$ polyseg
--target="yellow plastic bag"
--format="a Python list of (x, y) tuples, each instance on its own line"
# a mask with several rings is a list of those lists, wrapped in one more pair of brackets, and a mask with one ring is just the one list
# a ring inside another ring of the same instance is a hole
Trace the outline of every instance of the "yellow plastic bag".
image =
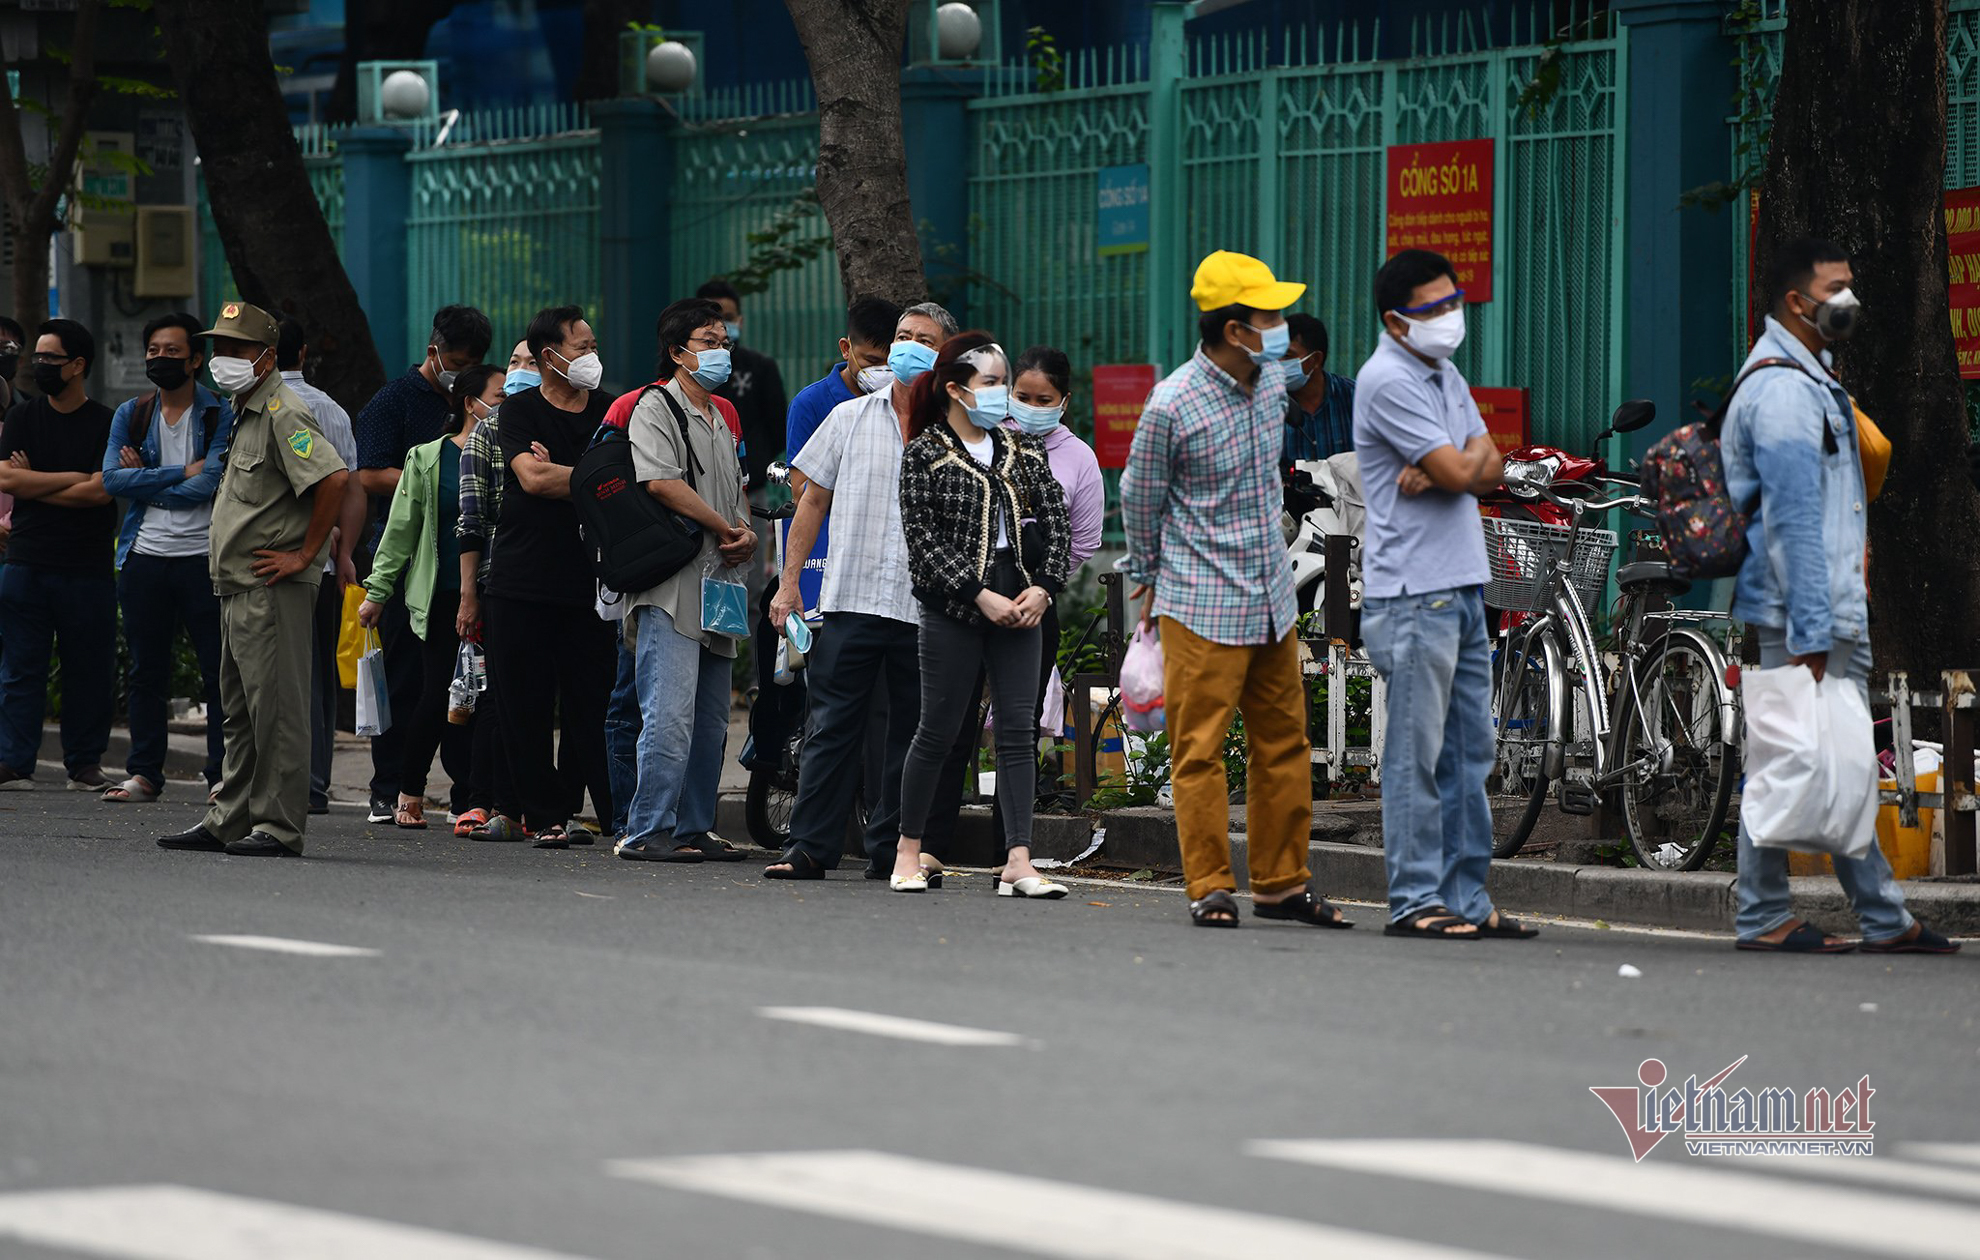
[(364, 649), (364, 632), (358, 621), (358, 609), (367, 596), (362, 583), (351, 583), (345, 587), (336, 656), (340, 685), (343, 689), (352, 689), (356, 687), (358, 663)]

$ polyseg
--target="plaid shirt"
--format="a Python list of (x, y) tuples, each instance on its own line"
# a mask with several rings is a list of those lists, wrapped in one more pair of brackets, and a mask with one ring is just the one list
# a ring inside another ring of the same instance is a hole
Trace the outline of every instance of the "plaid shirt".
[(503, 479), (499, 465), (499, 407), (469, 433), (460, 455), (458, 471), (460, 495), (459, 512), (455, 532), (462, 550), (481, 550), (477, 577), (485, 584), (489, 574), (494, 536), (502, 511)]
[(1152, 391), (1136, 429), (1120, 490), (1129, 555), (1127, 571), (1134, 580), (1155, 583), (1154, 615), (1174, 618), (1200, 637), (1232, 645), (1275, 643), (1294, 628), (1297, 610), (1292, 570), (1280, 524), (1282, 495), (1277, 463), (1287, 402), (1282, 368), (1262, 368), (1254, 391), (1249, 393), (1198, 349), (1191, 361), (1179, 368)]
[(1323, 460), (1333, 455), (1354, 451), (1354, 379), (1324, 372), (1327, 386), (1318, 409), (1311, 413), (1305, 412), (1298, 402), (1289, 396), (1281, 458), (1287, 462)]

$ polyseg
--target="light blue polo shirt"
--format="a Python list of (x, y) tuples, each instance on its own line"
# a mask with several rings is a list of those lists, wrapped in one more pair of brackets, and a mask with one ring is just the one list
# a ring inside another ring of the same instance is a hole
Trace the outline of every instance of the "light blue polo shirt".
[(1443, 445), (1461, 450), (1474, 437), (1488, 432), (1461, 372), (1447, 360), (1434, 368), (1410, 353), (1385, 331), (1354, 382), (1354, 439), (1367, 506), (1367, 534), (1363, 570), (1366, 596), (1384, 598), (1483, 585), (1489, 574), (1477, 497), (1433, 488), (1413, 497), (1401, 494), (1396, 482), (1403, 469)]

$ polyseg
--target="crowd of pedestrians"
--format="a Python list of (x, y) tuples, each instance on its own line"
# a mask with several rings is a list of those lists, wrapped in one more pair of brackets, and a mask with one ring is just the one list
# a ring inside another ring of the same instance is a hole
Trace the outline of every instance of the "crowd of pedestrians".
[[(1065, 424), (1077, 365), (1050, 345), (1012, 354), (935, 303), (852, 302), (833, 368), (789, 398), (775, 360), (745, 345), (742, 295), (715, 279), (659, 316), (654, 381), (615, 398), (604, 394), (600, 341), (580, 306), (539, 311), (499, 367), (490, 320), (465, 304), (436, 311), (423, 358), (351, 415), (307, 380), (308, 329), (238, 301), (211, 324), (185, 312), (155, 318), (142, 331), (149, 389), (111, 409), (89, 395), (96, 339), (71, 319), (0, 330), (0, 790), (32, 787), (50, 692), (57, 689), (67, 785), (121, 805), (161, 800), (179, 634), (191, 645), (205, 705), (207, 815), (162, 847), (272, 856), (300, 854), (308, 814), (328, 811), (346, 589), (363, 575), (356, 624), (379, 635), (388, 724), (370, 739), (369, 822), (421, 830), (436, 756), (451, 782), (446, 819), (458, 837), (552, 848), (607, 842), (625, 859), (684, 864), (744, 858), (715, 828), (740, 643), (752, 638), (761, 691), (746, 758), (782, 746), (792, 721), (807, 721), (788, 847), (763, 872), (771, 880), (819, 880), (839, 864), (860, 801), (866, 876), (904, 894), (937, 888), (987, 701), (993, 714), (1000, 897), (1065, 898), (1031, 859), (1039, 728), (1060, 646), (1057, 598), (1100, 548), (1106, 496), (1095, 452)], [(1286, 465), (1354, 454), (1367, 499), (1363, 639), (1388, 691), (1383, 807), (1389, 935), (1450, 940), (1536, 936), (1490, 902), (1491, 645), (1481, 589), (1489, 574), (1476, 496), (1500, 484), (1502, 460), (1453, 357), (1465, 337), (1465, 294), (1446, 258), (1414, 249), (1388, 259), (1373, 286), (1382, 337), (1355, 378), (1329, 372), (1326, 325), (1292, 309), (1306, 291), (1246, 255), (1216, 251), (1194, 273), (1199, 345), (1147, 398), (1120, 483), (1120, 511), (1141, 620), (1160, 632), (1174, 800), (1192, 921), (1207, 928), (1240, 926), (1228, 837), (1225, 733), (1243, 718), (1251, 915), (1327, 928), (1353, 926), (1316, 888), (1306, 859), (1313, 809), (1295, 594), (1280, 521)], [(1796, 365), (1737, 395), (1724, 428), (1730, 493), (1759, 504), (1734, 611), (1756, 629), (1763, 666), (1799, 665), (1864, 686), (1869, 657), (1863, 576), (1863, 478), (1825, 343), (1848, 334), (1849, 261), (1817, 241), (1781, 248), (1770, 280), (1776, 300), (1754, 360)], [(643, 590), (613, 590), (598, 582), (573, 475), (595, 443), (623, 439), (636, 489), (691, 529), (690, 557)], [(1827, 953), (1853, 947), (1791, 916), (1780, 849), (1757, 850), (1741, 831), (1738, 933), (1742, 948)], [(1865, 922), (1864, 950), (1940, 953), (1956, 948), (1913, 918), (1877, 848), (1836, 868)], [(131, 741), (123, 780), (104, 776), (121, 610)], [(782, 540), (759, 528), (780, 453), (796, 505)], [(806, 670), (799, 704), (773, 683), (780, 643)], [(25, 352), (35, 388), (23, 401), (12, 384)], [(458, 678), (486, 683), (464, 707)]]

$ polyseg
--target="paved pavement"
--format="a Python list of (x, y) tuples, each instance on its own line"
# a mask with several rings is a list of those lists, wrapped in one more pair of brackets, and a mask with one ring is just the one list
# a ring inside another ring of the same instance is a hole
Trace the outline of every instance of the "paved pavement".
[[(166, 853), (149, 840), (196, 820), (190, 804), (114, 808), (46, 789), (0, 796), (0, 1257), (436, 1260), (871, 1257), (1313, 1257), (1964, 1256), (1980, 1235), (1980, 1031), (1974, 1006), (1980, 951), (1951, 960), (1748, 957), (1716, 938), (1552, 927), (1535, 943), (1385, 940), (1372, 907), (1345, 934), (1254, 922), (1233, 933), (1191, 929), (1174, 892), (1083, 883), (1066, 903), (998, 900), (980, 873), (912, 898), (846, 873), (823, 884), (764, 884), (757, 864), (671, 868), (366, 827), (350, 808), (313, 820), (303, 861)], [(1587, 1087), (1633, 1085), (1638, 1061), (1655, 1055), (1679, 1082), (1749, 1056), (1730, 1084), (1839, 1089), (1871, 1076), (1874, 1159), (1741, 1162), (1690, 1157), (1675, 1140), (1633, 1164), (1621, 1129)]]

